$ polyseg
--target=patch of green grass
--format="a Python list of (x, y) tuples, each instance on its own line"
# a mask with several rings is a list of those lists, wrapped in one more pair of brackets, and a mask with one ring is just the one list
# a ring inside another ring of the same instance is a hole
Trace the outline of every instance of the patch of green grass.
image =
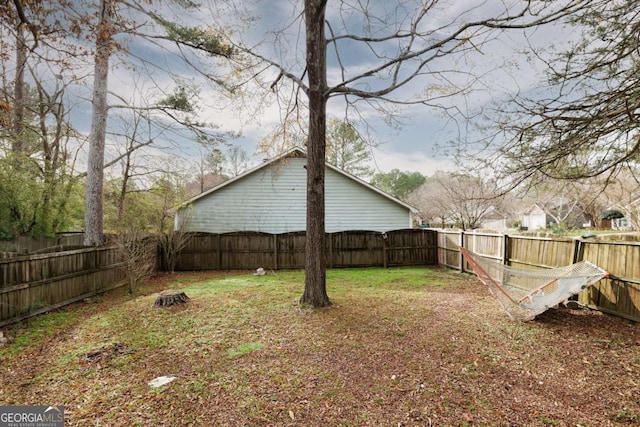
[(15, 340), (10, 346), (0, 347), (0, 356), (10, 356), (22, 353), (27, 350), (38, 346), (46, 339), (52, 337), (61, 330), (65, 329), (71, 324), (75, 322), (79, 316), (79, 313), (73, 311), (50, 312), (44, 315), (36, 317), (23, 324), (14, 327), (10, 334), (15, 334)]
[(428, 270), (421, 268), (391, 268), (387, 269), (375, 268), (347, 269), (333, 269), (327, 271), (327, 282), (329, 286), (333, 285), (338, 286), (348, 283), (348, 287), (367, 288), (378, 288), (383, 287), (391, 289), (418, 289), (423, 287), (429, 283), (428, 274)]
[(250, 353), (255, 351), (264, 349), (266, 346), (259, 341), (250, 342), (245, 344), (241, 344), (234, 348), (227, 348), (226, 350), (227, 354), (231, 357), (239, 357)]
[(197, 394), (205, 390), (207, 386), (203, 381), (197, 380), (192, 381), (189, 386), (191, 392)]
[(539, 419), (542, 424), (546, 426), (557, 426), (558, 424), (558, 422), (552, 419), (545, 416), (543, 416), (539, 417)]
[(507, 324), (504, 330), (505, 335), (509, 340), (519, 342), (524, 341), (530, 338), (535, 336), (538, 332), (534, 329), (528, 324), (520, 322), (512, 322)]
[(620, 422), (632, 423), (640, 422), (640, 411), (635, 411), (628, 408), (624, 408), (619, 410), (612, 416), (613, 420)]

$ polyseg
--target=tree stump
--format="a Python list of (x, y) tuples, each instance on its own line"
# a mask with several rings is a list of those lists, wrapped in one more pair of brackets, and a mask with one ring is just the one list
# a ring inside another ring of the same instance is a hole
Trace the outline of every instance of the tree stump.
[(171, 306), (177, 304), (186, 303), (189, 299), (187, 295), (183, 292), (172, 290), (165, 290), (160, 293), (155, 302), (154, 305), (160, 307)]

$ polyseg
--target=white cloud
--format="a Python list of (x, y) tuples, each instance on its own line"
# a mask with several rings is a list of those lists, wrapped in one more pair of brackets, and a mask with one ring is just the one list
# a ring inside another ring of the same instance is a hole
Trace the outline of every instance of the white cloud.
[(438, 171), (452, 171), (457, 169), (458, 167), (454, 160), (444, 159), (437, 159), (429, 156), (423, 152), (419, 151), (402, 152), (381, 148), (375, 148), (373, 151), (376, 165), (381, 173), (387, 173), (393, 169), (397, 169), (408, 172), (419, 172), (426, 176), (430, 176), (434, 174)]

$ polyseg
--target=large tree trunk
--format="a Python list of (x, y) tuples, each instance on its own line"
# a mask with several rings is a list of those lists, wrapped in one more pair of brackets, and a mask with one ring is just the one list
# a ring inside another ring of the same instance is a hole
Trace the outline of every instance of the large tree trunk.
[(305, 289), (300, 301), (315, 307), (327, 306), (331, 304), (326, 291), (325, 199), (326, 111), (327, 94), (326, 71), (326, 42), (324, 29), (326, 0), (305, 0), (305, 13), (307, 44), (307, 68), (309, 83), (309, 133), (307, 145), (307, 206), (306, 229), (305, 274)]
[(108, 112), (107, 98), (109, 59), (111, 51), (112, 35), (111, 15), (112, 11), (112, 0), (103, 0), (101, 18), (97, 33), (93, 94), (92, 103), (92, 120), (89, 141), (90, 145), (87, 171), (85, 205), (85, 229), (84, 244), (88, 246), (98, 245), (103, 242), (103, 174), (106, 131), (106, 123)]

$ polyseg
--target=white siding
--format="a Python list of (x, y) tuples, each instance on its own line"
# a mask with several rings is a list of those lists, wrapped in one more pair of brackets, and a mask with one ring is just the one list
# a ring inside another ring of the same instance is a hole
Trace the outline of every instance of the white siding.
[[(277, 233), (306, 230), (306, 158), (288, 158), (274, 163), (247, 175), (232, 183), (194, 201), (189, 212), (189, 231), (195, 231), (219, 233), (238, 231), (256, 231)], [(410, 210), (398, 204), (365, 186), (331, 169), (327, 169), (326, 184), (326, 232), (352, 230), (385, 231), (411, 227)], [(179, 216), (185, 215), (186, 210), (181, 210)]]
[(540, 214), (532, 213), (523, 216), (522, 225), (529, 228), (531, 230), (538, 229), (546, 227), (546, 216), (544, 213)]
[(326, 198), (325, 202), (326, 212), (325, 228), (327, 232), (355, 230), (386, 231), (400, 229), (411, 228), (411, 217), (409, 209), (400, 205), (376, 192), (349, 178), (328, 168), (325, 183)]

